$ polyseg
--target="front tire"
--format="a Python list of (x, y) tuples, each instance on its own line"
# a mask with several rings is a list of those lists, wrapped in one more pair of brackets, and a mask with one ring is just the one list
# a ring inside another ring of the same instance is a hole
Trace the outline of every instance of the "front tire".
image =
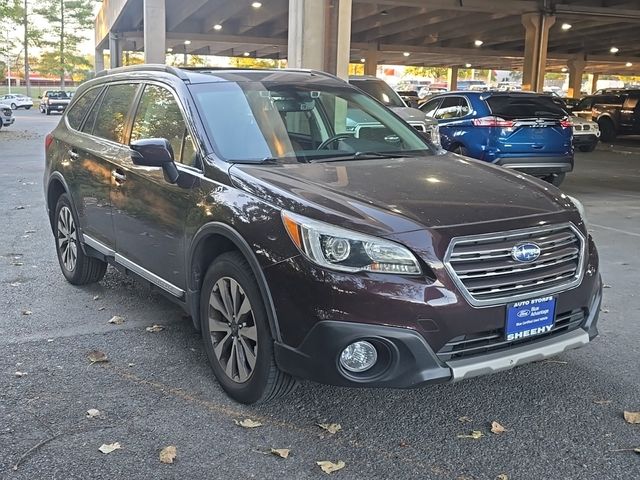
[(229, 396), (240, 403), (250, 404), (268, 401), (290, 392), (296, 385), (295, 379), (280, 371), (275, 363), (273, 345), (267, 313), (256, 279), (246, 259), (238, 252), (229, 252), (221, 255), (211, 264), (204, 279), (201, 291), (200, 308), (201, 327), (205, 348), (210, 365), (219, 383)]
[(18, 107), (17, 106), (15, 103), (11, 103), (11, 109), (13, 110), (17, 110)]
[(469, 156), (468, 150), (462, 145), (456, 145), (452, 150), (452, 152), (463, 156)]
[(30, 106), (25, 106), (25, 109), (28, 110), (32, 107)]
[(55, 212), (54, 231), (56, 242), (56, 250), (60, 266), (63, 274), (69, 283), (76, 285), (83, 285), (97, 282), (103, 278), (107, 268), (107, 263), (99, 259), (85, 255), (79, 241), (79, 233), (77, 229), (77, 218), (67, 194), (62, 194), (58, 200)]
[(598, 122), (601, 133), (600, 141), (610, 143), (615, 141), (617, 134), (614, 125), (612, 121), (605, 118)]

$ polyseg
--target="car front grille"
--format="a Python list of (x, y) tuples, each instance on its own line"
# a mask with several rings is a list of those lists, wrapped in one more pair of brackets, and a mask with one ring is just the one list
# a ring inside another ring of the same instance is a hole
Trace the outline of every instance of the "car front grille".
[(9, 108), (2, 108), (2, 111), (4, 115), (9, 117), (12, 116), (12, 110)]
[(506, 341), (504, 333), (504, 329), (500, 329), (482, 332), (469, 335), (458, 336), (453, 338), (442, 347), (437, 353), (438, 358), (444, 361), (473, 356), (506, 349), (526, 343), (542, 339), (552, 335), (568, 332), (577, 328), (583, 323), (586, 315), (584, 309), (577, 309), (567, 312), (565, 312), (557, 316), (553, 327), (548, 333), (544, 334), (512, 341)]
[[(470, 304), (477, 306), (494, 305), (558, 292), (578, 285), (582, 278), (582, 268), (585, 244), (583, 236), (571, 223), (547, 227), (512, 231), (493, 234), (453, 238), (445, 257), (445, 267)], [(512, 256), (512, 249), (518, 245), (535, 243), (540, 249), (540, 256), (533, 261), (526, 263), (518, 261)]]

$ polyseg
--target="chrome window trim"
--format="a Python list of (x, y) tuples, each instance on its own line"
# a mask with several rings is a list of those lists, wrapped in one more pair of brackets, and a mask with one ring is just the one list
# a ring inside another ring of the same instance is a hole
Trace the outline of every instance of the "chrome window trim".
[(176, 297), (181, 298), (185, 295), (185, 291), (148, 270), (125, 257), (117, 253), (109, 247), (87, 235), (83, 233), (82, 237), (84, 243), (106, 256), (113, 257), (115, 262), (139, 275), (143, 278)]
[[(487, 307), (505, 305), (516, 301), (534, 298), (566, 291), (576, 287), (581, 284), (584, 274), (586, 243), (585, 235), (571, 222), (557, 224), (553, 224), (546, 226), (476, 235), (455, 237), (451, 239), (444, 258), (444, 266), (451, 279), (467, 302), (474, 307)], [(490, 240), (533, 233), (541, 233), (559, 228), (570, 228), (576, 235), (580, 243), (578, 262), (578, 267), (572, 280), (566, 283), (549, 288), (503, 297), (499, 297), (486, 300), (479, 300), (473, 297), (459, 277), (450, 261), (454, 248), (459, 243), (480, 240)]]

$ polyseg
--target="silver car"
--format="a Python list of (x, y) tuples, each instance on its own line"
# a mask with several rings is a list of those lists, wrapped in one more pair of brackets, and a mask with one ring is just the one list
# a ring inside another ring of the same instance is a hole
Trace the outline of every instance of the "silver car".
[(0, 130), (3, 126), (6, 127), (12, 125), (16, 119), (13, 117), (13, 112), (10, 104), (6, 103), (7, 102), (0, 101)]

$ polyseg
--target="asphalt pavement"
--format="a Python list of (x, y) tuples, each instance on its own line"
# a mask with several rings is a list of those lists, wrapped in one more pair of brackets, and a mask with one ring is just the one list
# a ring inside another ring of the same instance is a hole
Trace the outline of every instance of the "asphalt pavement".
[[(623, 410), (640, 412), (640, 141), (625, 140), (623, 149), (605, 146), (593, 153), (576, 155), (576, 168), (562, 188), (584, 202), (599, 251), (606, 288), (598, 338), (588, 346), (539, 363), (453, 385), (438, 385), (414, 390), (346, 389), (304, 382), (288, 397), (260, 406), (242, 406), (228, 399), (218, 386), (206, 362), (202, 342), (180, 309), (158, 294), (111, 268), (101, 283), (83, 288), (68, 284), (60, 272), (45, 211), (42, 184), (44, 137), (60, 119), (33, 111), (16, 111), (16, 125), (0, 130), (0, 327), (0, 478), (13, 479), (314, 479), (327, 477), (315, 463), (322, 460), (345, 461), (345, 467), (329, 476), (341, 479), (506, 479), (512, 480), (609, 479), (640, 479), (640, 455), (631, 450), (640, 446), (640, 426), (624, 422)], [(159, 450), (172, 444), (178, 450), (174, 464), (161, 464)], [(91, 364), (86, 355), (95, 348), (108, 354), (109, 362)], [(244, 429), (233, 422), (247, 418), (263, 423), (259, 428)], [(342, 430), (332, 435), (316, 425), (324, 422), (341, 424)], [(106, 455), (99, 451), (99, 446), (118, 442), (121, 448)], [(271, 447), (291, 449), (287, 459), (270, 454)], [(503, 434), (490, 433), (492, 420), (507, 428)], [(152, 334), (144, 329), (155, 323), (166, 329)], [(125, 319), (121, 326), (107, 323), (115, 314)], [(89, 408), (101, 411), (99, 418), (85, 418)], [(475, 430), (483, 433), (480, 438), (458, 438)]]

